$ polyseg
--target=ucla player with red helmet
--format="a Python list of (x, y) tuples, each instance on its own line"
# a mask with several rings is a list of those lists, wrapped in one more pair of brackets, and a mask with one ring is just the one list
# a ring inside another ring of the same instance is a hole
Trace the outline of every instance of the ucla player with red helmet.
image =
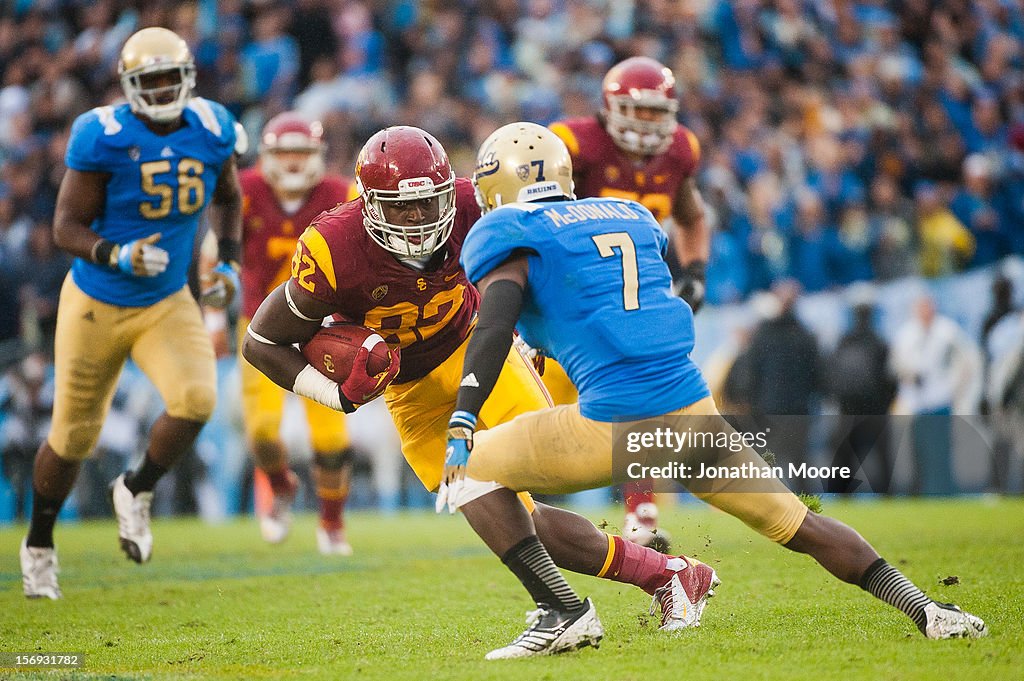
[(146, 28), (132, 35), (122, 48), (118, 69), (127, 104), (99, 107), (79, 116), (73, 125), (66, 154), (66, 169), (55, 206), (54, 233), (56, 244), (76, 257), (60, 294), (55, 347), (55, 399), (51, 430), (36, 456), (33, 479), (34, 494), (32, 518), (20, 555), (25, 596), (60, 598), (53, 534), (54, 522), (77, 477), (82, 460), (90, 456), (100, 434), (122, 367), (130, 357), (157, 387), (166, 408), (151, 428), (148, 446), (140, 468), (116, 478), (111, 489), (121, 548), (134, 562), (143, 563), (151, 558), (150, 506), (156, 481), (187, 451), (213, 411), (216, 395), (215, 355), (198, 307), (186, 284), (199, 220), (205, 208), (214, 234), (219, 238), (219, 258), (204, 303), (225, 306), (237, 285), (242, 198), (233, 154), (245, 144), (234, 119), (222, 105), (193, 95), (196, 68), (186, 42), (166, 28)]
[[(274, 290), (255, 313), (242, 348), (244, 357), (277, 384), (337, 410), (349, 412), (382, 394), (401, 437), (403, 455), (427, 490), (438, 490), (444, 465), (444, 444), (458, 391), (468, 339), (487, 330), (484, 321), (476, 321), (480, 295), (469, 282), (459, 262), (463, 242), (480, 213), (470, 180), (456, 177), (446, 153), (435, 138), (419, 128), (397, 125), (374, 134), (358, 155), (356, 177), (360, 198), (321, 214), (300, 237), (289, 281)], [(669, 582), (680, 568), (667, 571), (658, 552), (638, 546), (624, 553), (611, 538), (579, 515), (542, 504), (486, 481), (464, 490), (463, 508), (470, 523), (520, 579), (537, 603), (561, 605), (527, 638), (492, 652), (490, 658), (548, 654), (599, 641), (602, 631), (592, 603), (579, 600), (554, 566), (636, 585), (651, 592)], [(374, 375), (358, 357), (351, 373), (340, 386), (318, 372), (291, 344), (308, 341), (328, 314), (373, 328), (402, 353), (388, 371)], [(529, 362), (513, 348), (504, 356), (494, 390), (479, 415), (479, 428), (488, 428), (549, 405), (548, 395)], [(508, 542), (525, 525), (533, 540)], [(682, 612), (668, 603), (667, 622)]]
[[(674, 289), (696, 313), (704, 302), (705, 270), (710, 251), (710, 234), (705, 223), (703, 202), (694, 178), (702, 150), (693, 132), (676, 121), (678, 102), (673, 71), (649, 57), (631, 57), (610, 68), (603, 81), (603, 106), (597, 116), (559, 121), (550, 126), (570, 150), (577, 197), (615, 197), (633, 200), (646, 207), (663, 226), (674, 222), (675, 229), (668, 228), (671, 245), (666, 257), (673, 277)], [(657, 529), (657, 509), (649, 480), (625, 484), (626, 517), (622, 533), (630, 540), (669, 551), (667, 534)], [(577, 392), (558, 363), (545, 363), (544, 380), (557, 405), (576, 402)]]
[[(242, 306), (238, 328), (240, 348), (247, 325), (264, 298), (290, 277), (290, 265), (299, 235), (319, 214), (356, 196), (355, 183), (326, 171), (322, 123), (295, 112), (284, 112), (271, 119), (264, 127), (259, 142), (259, 165), (239, 173), (243, 196), (243, 225)], [(248, 444), (257, 464), (255, 490), (257, 513), (263, 538), (270, 543), (283, 542), (291, 528), (290, 508), (297, 493), (297, 476), (290, 470), (279, 432), (286, 393), (240, 357), (244, 426)], [(318, 549), (323, 555), (349, 555), (353, 552), (346, 538), (343, 517), (351, 470), (351, 452), (344, 415), (310, 400), (303, 400), (314, 457), (314, 477), (319, 508), (319, 525), (316, 532)]]
[[(708, 503), (735, 516), (757, 532), (795, 552), (809, 554), (838, 580), (855, 585), (906, 614), (929, 639), (985, 637), (986, 623), (956, 606), (935, 602), (880, 556), (856, 531), (837, 520), (811, 511), (777, 478), (730, 474), (712, 481), (685, 469), (771, 470), (750, 445), (733, 446), (737, 432), (720, 416), (700, 370), (689, 357), (695, 341), (691, 309), (671, 292), (671, 277), (663, 259), (668, 241), (651, 213), (636, 201), (611, 198), (574, 199), (571, 181), (571, 161), (563, 143), (549, 130), (531, 123), (512, 123), (494, 132), (480, 148), (474, 182), (485, 213), (464, 242), (461, 258), (467, 275), (481, 289), (480, 329), (471, 337), (447, 444), (444, 493), (453, 509), (465, 504), (464, 488), (481, 480), (495, 481), (509, 489), (559, 494), (608, 485), (633, 467), (621, 458), (616, 467), (614, 450), (631, 463), (657, 467), (676, 462), (674, 478)], [(477, 433), (474, 429), (511, 342), (513, 328), (562, 363), (580, 389), (580, 402), (544, 409)], [(677, 447), (643, 446), (630, 450), (632, 435), (651, 435), (655, 428), (712, 435)], [(688, 559), (689, 566), (654, 595), (677, 601), (691, 598), (684, 581), (690, 574), (702, 574), (714, 584), (714, 570)], [(706, 595), (685, 609), (699, 617)]]

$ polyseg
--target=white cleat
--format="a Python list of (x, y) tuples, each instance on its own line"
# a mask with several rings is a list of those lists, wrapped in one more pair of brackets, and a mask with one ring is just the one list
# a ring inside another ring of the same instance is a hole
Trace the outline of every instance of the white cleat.
[(700, 626), (701, 617), (709, 599), (715, 595), (714, 588), (721, 583), (715, 571), (709, 566), (693, 559), (682, 557), (688, 563), (688, 567), (675, 573), (666, 584), (655, 591), (652, 601), (650, 614), (654, 615), (656, 607), (660, 606), (662, 615), (660, 631), (676, 631)]
[(565, 613), (546, 607), (527, 613), (528, 628), (508, 646), (491, 651), (484, 657), (488, 660), (507, 659), (548, 655), (571, 651), (588, 646), (598, 647), (605, 632), (590, 598), (584, 601), (582, 609), (574, 613)]
[(267, 484), (266, 490), (270, 492), (271, 497), (268, 511), (258, 512), (261, 535), (264, 541), (273, 544), (281, 543), (289, 536), (292, 523), (291, 509), (297, 495), (299, 484), (298, 476), (292, 471), (288, 471), (287, 475), (289, 487), (283, 494), (275, 494)]
[(120, 545), (127, 557), (137, 563), (146, 563), (151, 557), (153, 540), (150, 528), (150, 512), (153, 496), (153, 492), (141, 492), (134, 496), (124, 483), (125, 475), (122, 474), (111, 483), (111, 496), (116, 517), (118, 522)]
[(351, 556), (353, 553), (353, 549), (347, 541), (343, 529), (330, 530), (319, 526), (316, 531), (317, 544), (320, 554), (327, 556), (330, 555)]
[(287, 507), (282, 509), (275, 509), (271, 514), (260, 516), (259, 522), (261, 534), (264, 541), (273, 544), (278, 544), (283, 542), (289, 534), (292, 520), (290, 511)]
[(282, 543), (289, 535), (292, 523), (291, 506), (293, 499), (275, 495), (270, 513), (259, 516), (260, 529), (262, 537), (266, 542), (273, 544)]
[(58, 601), (62, 596), (57, 579), (59, 567), (55, 548), (35, 547), (29, 547), (24, 539), (20, 548), (20, 562), (23, 578), (23, 590), (26, 598), (47, 598)]
[(987, 636), (988, 632), (987, 626), (981, 618), (965, 612), (955, 605), (933, 602), (925, 606), (926, 621), (925, 634), (928, 639), (977, 638)]

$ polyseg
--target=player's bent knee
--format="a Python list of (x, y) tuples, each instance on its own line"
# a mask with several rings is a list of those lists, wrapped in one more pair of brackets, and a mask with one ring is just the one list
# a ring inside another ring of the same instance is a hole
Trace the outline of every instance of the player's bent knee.
[(48, 439), (49, 446), (59, 458), (71, 462), (82, 462), (90, 456), (98, 441), (102, 424), (91, 424), (72, 428), (61, 434), (53, 431)]
[(216, 388), (212, 385), (201, 385), (196, 384), (189, 386), (184, 386), (175, 400), (168, 400), (166, 411), (171, 417), (200, 422), (205, 422), (209, 420), (214, 410), (216, 403)]
[(315, 464), (322, 469), (326, 471), (337, 471), (342, 469), (352, 460), (353, 456), (351, 448), (344, 448), (339, 451), (329, 452), (319, 452), (315, 453)]

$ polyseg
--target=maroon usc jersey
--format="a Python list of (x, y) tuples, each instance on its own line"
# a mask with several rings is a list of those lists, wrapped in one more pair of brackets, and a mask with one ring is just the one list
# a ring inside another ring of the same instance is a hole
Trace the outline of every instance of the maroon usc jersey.
[(649, 209), (658, 220), (662, 221), (670, 216), (673, 201), (682, 182), (695, 173), (700, 157), (700, 146), (694, 134), (681, 124), (677, 126), (672, 143), (666, 151), (637, 164), (617, 146), (597, 117), (570, 119), (554, 123), (550, 127), (563, 141), (569, 149), (573, 164), (576, 195), (580, 198), (603, 197), (618, 197), (637, 201)]
[(401, 370), (395, 382), (404, 383), (421, 378), (445, 361), (468, 336), (479, 304), (479, 293), (470, 283), (459, 264), (461, 248), (468, 230), (480, 216), (470, 180), (456, 179), (456, 212), (454, 228), (448, 240), (422, 271), (403, 264), (373, 241), (363, 227), (362, 198), (335, 207), (319, 216), (300, 237), (292, 262), (291, 279), (314, 298), (333, 306), (338, 317), (376, 329), (389, 344), (401, 346)]
[(258, 167), (241, 171), (239, 178), (243, 194), (243, 247), (241, 277), (243, 296), (241, 315), (250, 319), (264, 299), (271, 291), (289, 278), (291, 258), (299, 235), (321, 213), (340, 203), (352, 199), (356, 194), (355, 184), (339, 176), (326, 176), (312, 190), (298, 210), (291, 214), (285, 212)]

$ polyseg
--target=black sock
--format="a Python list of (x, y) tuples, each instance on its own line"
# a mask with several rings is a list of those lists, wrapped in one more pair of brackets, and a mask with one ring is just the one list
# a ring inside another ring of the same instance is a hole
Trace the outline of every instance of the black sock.
[(148, 453), (147, 453), (140, 468), (133, 472), (126, 474), (125, 479), (125, 485), (134, 496), (142, 492), (151, 492), (160, 478), (167, 472), (167, 469), (152, 461)]
[(508, 550), (501, 558), (502, 562), (516, 575), (538, 605), (546, 605), (561, 611), (572, 611), (582, 607), (582, 602), (565, 580), (546, 550), (536, 535), (531, 535)]
[(927, 596), (896, 568), (890, 565), (884, 559), (879, 558), (867, 568), (859, 583), (862, 588), (881, 600), (900, 610), (913, 620), (923, 634), (926, 626), (926, 616), (924, 609), (933, 600)]
[(45, 497), (34, 490), (32, 506), (32, 512), (26, 544), (31, 547), (50, 548), (54, 547), (53, 536), (53, 530), (64, 500), (57, 500)]

